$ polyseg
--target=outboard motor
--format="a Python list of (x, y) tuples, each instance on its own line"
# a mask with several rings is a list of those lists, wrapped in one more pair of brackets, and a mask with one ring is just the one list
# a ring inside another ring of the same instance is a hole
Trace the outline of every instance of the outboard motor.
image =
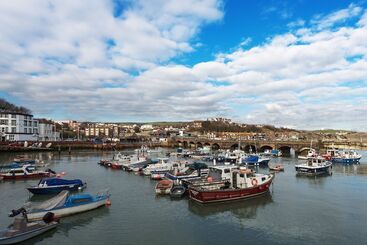
[(56, 174), (56, 172), (50, 169), (47, 169), (46, 171), (53, 174)]
[(57, 221), (58, 223), (59, 219), (57, 218), (56, 218), (54, 213), (52, 212), (48, 212), (43, 216), (42, 220), (46, 223), (48, 224), (49, 223), (54, 222), (52, 221)]
[(22, 213), (26, 213), (26, 211), (23, 207), (17, 210), (11, 210), (11, 213), (7, 216), (11, 217), (14, 217)]

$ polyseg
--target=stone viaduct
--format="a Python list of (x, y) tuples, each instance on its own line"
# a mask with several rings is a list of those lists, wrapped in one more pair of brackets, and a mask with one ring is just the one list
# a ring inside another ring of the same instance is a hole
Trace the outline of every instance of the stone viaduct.
[[(264, 152), (264, 150), (269, 149), (269, 150), (276, 149), (281, 150), (284, 155), (290, 155), (293, 149), (296, 155), (309, 150), (311, 146), (311, 140), (284, 141), (272, 140), (243, 140), (229, 139), (223, 140), (206, 138), (190, 137), (178, 137), (180, 136), (173, 138), (171, 143), (175, 146), (187, 148), (196, 148), (203, 147), (207, 146), (213, 149), (236, 149), (240, 148), (246, 152), (252, 151), (253, 152)], [(353, 142), (343, 142), (342, 144), (339, 142), (324, 142), (320, 140), (316, 142), (314, 140), (311, 147), (320, 151), (326, 151), (326, 147), (344, 148), (363, 149), (367, 149), (367, 145), (360, 143), (360, 144)]]

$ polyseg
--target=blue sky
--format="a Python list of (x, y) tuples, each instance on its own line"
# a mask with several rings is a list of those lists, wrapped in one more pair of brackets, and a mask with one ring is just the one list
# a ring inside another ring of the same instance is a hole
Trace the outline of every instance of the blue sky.
[(225, 116), (239, 122), (283, 126), (304, 129), (335, 128), (367, 131), (367, 59), (367, 6), (366, 1), (324, 1), (308, 0), (280, 1), (192, 0), (182, 1), (158, 0), (120, 1), (116, 0), (64, 1), (0, 1), (0, 51), (2, 55), (0, 62), (0, 96), (14, 103), (29, 107), (37, 117), (99, 121), (167, 121), (205, 119), (209, 117)]

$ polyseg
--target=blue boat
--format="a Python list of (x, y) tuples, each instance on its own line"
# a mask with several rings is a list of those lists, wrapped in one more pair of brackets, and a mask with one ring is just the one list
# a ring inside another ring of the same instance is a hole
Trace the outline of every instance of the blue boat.
[(362, 156), (356, 152), (352, 150), (348, 150), (350, 151), (337, 152), (339, 151), (328, 151), (328, 153), (330, 152), (334, 152), (334, 154), (331, 154), (331, 161), (334, 163), (350, 164), (354, 164), (359, 163), (360, 160)]
[(270, 158), (266, 158), (258, 155), (252, 154), (253, 155), (249, 155), (243, 158), (242, 159), (241, 163), (244, 164), (249, 165), (264, 166), (268, 166), (268, 164), (270, 160)]
[(39, 195), (46, 194), (44, 195), (51, 194), (57, 194), (64, 190), (74, 191), (82, 189), (86, 187), (86, 183), (84, 183), (79, 179), (69, 180), (57, 178), (46, 178), (40, 180), (37, 186), (35, 186), (27, 188), (31, 193), (36, 194), (41, 194)]

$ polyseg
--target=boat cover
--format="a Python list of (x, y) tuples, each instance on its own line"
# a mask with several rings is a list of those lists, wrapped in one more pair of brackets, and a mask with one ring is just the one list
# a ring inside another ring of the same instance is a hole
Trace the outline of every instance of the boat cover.
[(79, 179), (70, 180), (58, 178), (45, 178), (47, 179), (42, 179), (39, 183), (39, 185), (53, 186), (66, 185), (83, 185), (83, 182)]
[(63, 206), (67, 199), (69, 195), (69, 191), (65, 190), (64, 190), (61, 192), (56, 196), (43, 202), (39, 203), (33, 202), (29, 202), (24, 205), (24, 207), (27, 211), (28, 212), (38, 210), (50, 210)]
[(208, 168), (207, 164), (200, 162), (195, 162), (193, 163), (188, 165), (190, 169), (198, 170), (202, 169), (206, 169)]
[(243, 163), (257, 163), (259, 159), (259, 156), (255, 155), (251, 155), (247, 157), (244, 159), (243, 158)]

